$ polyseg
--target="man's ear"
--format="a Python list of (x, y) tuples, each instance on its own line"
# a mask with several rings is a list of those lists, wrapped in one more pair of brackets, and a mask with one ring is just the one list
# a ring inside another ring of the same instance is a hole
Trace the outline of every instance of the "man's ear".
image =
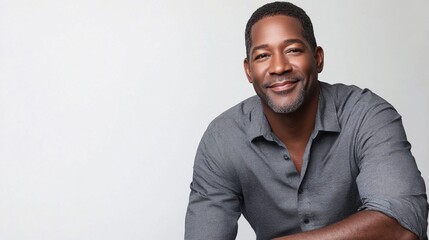
[(253, 83), (252, 77), (251, 77), (250, 62), (249, 64), (248, 58), (245, 58), (243, 62), (245, 73), (247, 78), (249, 82), (249, 83)]
[(319, 73), (321, 73), (323, 69), (324, 63), (324, 52), (322, 47), (318, 46), (315, 50), (315, 56), (317, 67), (318, 74)]

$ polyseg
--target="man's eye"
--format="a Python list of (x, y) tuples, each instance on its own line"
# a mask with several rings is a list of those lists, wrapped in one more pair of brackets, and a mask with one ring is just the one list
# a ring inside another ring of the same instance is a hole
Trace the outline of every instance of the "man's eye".
[(297, 48), (289, 48), (291, 49), (287, 49), (286, 52), (287, 53), (298, 53), (303, 52), (301, 49)]
[(268, 54), (264, 53), (262, 54), (260, 54), (255, 57), (255, 60), (257, 60), (265, 58), (269, 56)]

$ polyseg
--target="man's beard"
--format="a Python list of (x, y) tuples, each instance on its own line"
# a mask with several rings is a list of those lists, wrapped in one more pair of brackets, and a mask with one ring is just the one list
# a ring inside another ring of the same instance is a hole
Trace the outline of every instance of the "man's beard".
[[(276, 105), (272, 100), (272, 99), (267, 96), (266, 95), (266, 100), (267, 104), (274, 112), (284, 114), (291, 113), (295, 111), (303, 104), (305, 96), (305, 92), (304, 88), (300, 88), (298, 94), (297, 98), (292, 102), (283, 104), (284, 105)], [(284, 93), (287, 94), (289, 93)]]

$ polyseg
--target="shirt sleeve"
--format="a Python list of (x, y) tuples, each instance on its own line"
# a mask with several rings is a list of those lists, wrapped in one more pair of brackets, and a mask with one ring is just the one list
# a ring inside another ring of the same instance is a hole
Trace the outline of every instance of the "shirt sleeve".
[(191, 185), (191, 190), (185, 224), (185, 240), (199, 240), (203, 239), (220, 240), (224, 240), (235, 239), (237, 232), (237, 221), (241, 214), (240, 207), (240, 197), (238, 184), (234, 177), (233, 169), (231, 165), (218, 149), (220, 145), (218, 141), (221, 141), (212, 134), (206, 132), (203, 137), (198, 148), (194, 165), (193, 179)]
[(376, 98), (377, 103), (366, 112), (361, 124), (357, 138), (356, 150), (359, 169), (359, 174), (356, 181), (363, 206), (359, 210), (373, 210), (381, 212), (397, 220), (401, 226), (415, 233), (421, 239), (427, 239), (427, 228), (428, 206), (425, 185), (424, 181), (418, 169), (414, 158), (411, 153), (411, 145), (407, 140), (405, 132), (402, 124), (401, 117), (391, 105)]

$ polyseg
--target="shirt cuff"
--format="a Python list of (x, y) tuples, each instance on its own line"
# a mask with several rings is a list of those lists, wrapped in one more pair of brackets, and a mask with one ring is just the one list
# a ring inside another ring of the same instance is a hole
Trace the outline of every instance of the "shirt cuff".
[(427, 228), (428, 206), (426, 194), (417, 195), (405, 196), (391, 198), (362, 198), (363, 205), (359, 208), (359, 211), (364, 210), (371, 210), (380, 212), (398, 221), (401, 226), (416, 234), (419, 238), (423, 240), (427, 239)]

